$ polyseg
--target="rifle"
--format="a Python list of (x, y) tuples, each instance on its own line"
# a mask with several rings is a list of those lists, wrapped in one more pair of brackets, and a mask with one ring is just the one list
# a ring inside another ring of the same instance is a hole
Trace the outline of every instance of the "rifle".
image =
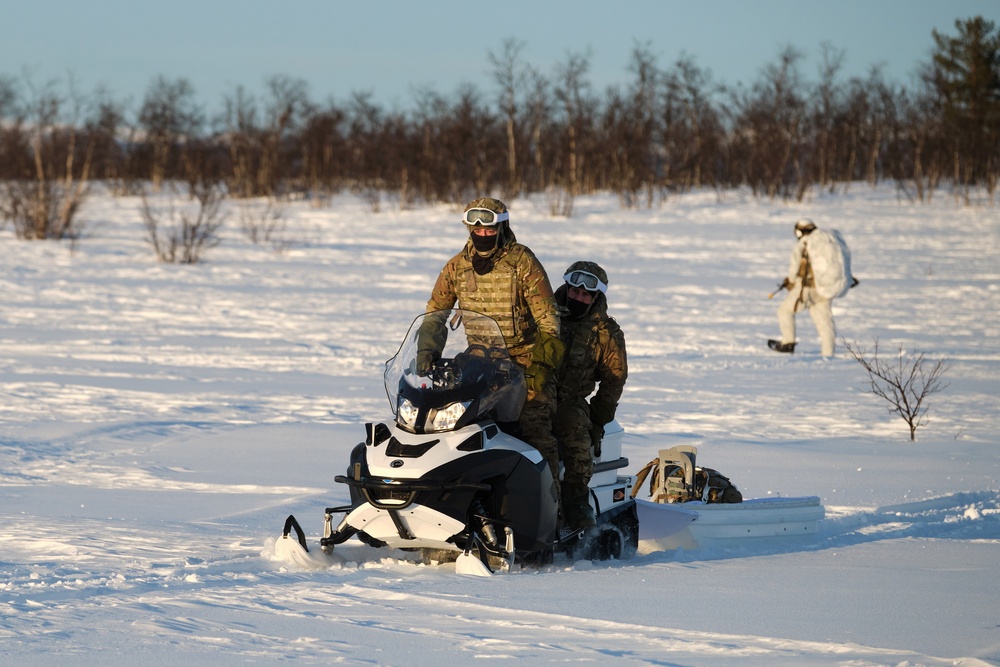
[(787, 279), (781, 282), (776, 290), (768, 295), (768, 299), (771, 299), (781, 291), (788, 287)]
[[(786, 278), (786, 280), (779, 284), (777, 289), (773, 292), (768, 295), (768, 299), (771, 299), (778, 294), (781, 290), (786, 289), (790, 286), (789, 285)], [(856, 277), (852, 277), (852, 283), (849, 288), (853, 288), (859, 284), (860, 282)]]

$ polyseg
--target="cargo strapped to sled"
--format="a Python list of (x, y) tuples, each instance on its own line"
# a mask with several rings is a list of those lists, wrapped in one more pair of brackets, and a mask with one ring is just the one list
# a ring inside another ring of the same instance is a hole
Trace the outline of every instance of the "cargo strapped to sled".
[(636, 473), (636, 481), (631, 494), (634, 500), (645, 481), (649, 478), (649, 494), (651, 502), (662, 503), (680, 503), (700, 500), (707, 503), (742, 503), (742, 495), (734, 484), (726, 477), (714, 469), (696, 467), (697, 448), (689, 445), (680, 445), (669, 449), (660, 450), (659, 457), (652, 460)]

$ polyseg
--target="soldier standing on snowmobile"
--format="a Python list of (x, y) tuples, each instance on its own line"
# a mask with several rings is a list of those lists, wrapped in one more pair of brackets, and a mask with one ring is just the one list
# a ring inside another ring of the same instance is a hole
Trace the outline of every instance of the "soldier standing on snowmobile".
[(832, 299), (858, 283), (850, 274), (850, 257), (845, 244), (836, 232), (836, 240), (831, 233), (819, 230), (810, 219), (799, 219), (794, 230), (798, 241), (792, 251), (788, 273), (780, 287), (788, 290), (788, 294), (777, 310), (782, 339), (768, 341), (769, 346), (777, 352), (794, 353), (796, 334), (795, 314), (808, 309), (819, 335), (822, 357), (833, 357), (836, 332), (832, 312)]
[[(564, 468), (564, 475), (561, 488), (563, 515), (566, 525), (579, 529), (595, 525), (594, 511), (589, 502), (589, 483), (593, 473), (593, 462), (600, 452), (605, 425), (613, 420), (627, 377), (627, 363), (624, 336), (618, 324), (607, 313), (607, 274), (597, 263), (579, 260), (568, 268), (564, 276), (565, 283), (556, 292), (555, 297), (561, 311), (560, 336), (566, 347), (565, 358), (557, 373), (559, 397), (554, 427)], [(596, 386), (598, 391), (587, 401)]]
[[(469, 203), (464, 209), (463, 220), (470, 234), (463, 250), (448, 261), (437, 279), (426, 308), (427, 312), (449, 309), (457, 302), (460, 308), (489, 316), (498, 323), (511, 358), (524, 369), (528, 392), (518, 422), (521, 439), (538, 449), (549, 465), (558, 490), (558, 444), (552, 432), (552, 421), (556, 408), (556, 389), (553, 372), (562, 362), (564, 347), (559, 337), (559, 321), (551, 285), (543, 267), (529, 248), (518, 243), (509, 225), (509, 211), (504, 203), (494, 198), (479, 198)], [(434, 351), (429, 349), (424, 354), (433, 358)]]

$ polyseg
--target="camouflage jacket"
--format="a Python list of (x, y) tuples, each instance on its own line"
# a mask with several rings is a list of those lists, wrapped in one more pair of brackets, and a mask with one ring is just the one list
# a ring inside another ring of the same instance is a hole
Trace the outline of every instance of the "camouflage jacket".
[(596, 424), (604, 425), (613, 419), (628, 376), (626, 348), (623, 332), (615, 320), (607, 314), (607, 301), (603, 294), (598, 295), (590, 311), (581, 318), (572, 318), (565, 307), (567, 287), (563, 284), (556, 293), (556, 300), (560, 305), (561, 325), (561, 337), (566, 346), (566, 352), (563, 364), (558, 373), (559, 402), (570, 400), (585, 400), (597, 387), (597, 391), (590, 401), (591, 420)]
[(472, 264), (472, 255), (475, 251), (470, 239), (461, 251), (449, 260), (438, 277), (427, 305), (427, 311), (450, 309), (457, 302), (459, 307), (487, 315), (497, 321), (512, 356), (517, 356), (529, 351), (539, 329), (555, 337), (559, 337), (559, 320), (551, 284), (543, 267), (529, 248), (516, 242), (507, 243), (495, 252), (493, 269), (485, 275), (477, 275)]

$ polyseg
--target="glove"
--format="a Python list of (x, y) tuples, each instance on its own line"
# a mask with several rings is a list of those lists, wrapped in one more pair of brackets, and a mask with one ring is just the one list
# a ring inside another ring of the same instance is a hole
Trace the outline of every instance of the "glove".
[(429, 313), (419, 327), (416, 337), (417, 354), (416, 359), (416, 373), (422, 377), (428, 374), (435, 361), (439, 359), (447, 338), (447, 333), (441, 313)]
[(781, 285), (782, 288), (789, 289), (793, 286), (793, 283), (786, 277), (785, 277)]
[(558, 369), (562, 364), (565, 353), (565, 345), (561, 339), (543, 331), (538, 331), (531, 353), (529, 369), (537, 364), (545, 365), (550, 370)]
[(565, 345), (562, 340), (543, 331), (538, 331), (535, 342), (530, 355), (530, 362), (525, 372), (525, 378), (528, 389), (536, 394), (544, 394), (544, 388), (549, 382), (555, 369), (561, 366), (565, 352)]
[(416, 371), (419, 376), (426, 376), (430, 371), (434, 363), (438, 357), (434, 352), (426, 350), (418, 351), (416, 358)]
[(537, 363), (533, 363), (525, 370), (525, 378), (528, 389), (535, 394), (544, 394), (544, 388), (551, 378), (551, 370), (543, 364)]
[(600, 458), (602, 451), (602, 442), (605, 432), (603, 425), (593, 425), (590, 430), (591, 443), (594, 451), (594, 458)]
[(617, 403), (609, 403), (605, 401), (598, 401), (596, 396), (590, 401), (589, 408), (589, 415), (591, 423), (595, 425), (601, 425), (602, 430), (604, 425), (610, 422), (614, 419), (616, 413)]

